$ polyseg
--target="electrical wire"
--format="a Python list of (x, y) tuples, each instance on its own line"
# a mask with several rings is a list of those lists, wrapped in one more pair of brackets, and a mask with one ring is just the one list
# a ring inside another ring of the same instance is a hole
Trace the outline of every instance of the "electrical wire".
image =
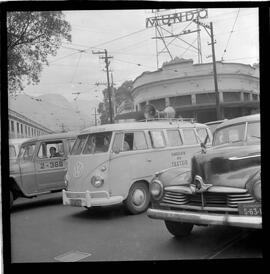
[(240, 9), (239, 7), (234, 23), (231, 31), (226, 45), (222, 56), (221, 59), (222, 61), (224, 56), (226, 54), (227, 50), (231, 37), (234, 30), (235, 25), (239, 15)]

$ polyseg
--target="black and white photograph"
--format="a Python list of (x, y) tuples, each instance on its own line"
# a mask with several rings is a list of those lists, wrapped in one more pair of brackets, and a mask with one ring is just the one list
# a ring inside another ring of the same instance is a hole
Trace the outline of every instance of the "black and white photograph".
[(6, 130), (1, 130), (3, 150), (4, 134), (7, 138), (9, 160), (2, 158), (2, 193), (3, 209), (8, 217), (10, 263), (116, 262), (216, 260), (237, 259), (262, 259), (261, 136), (260, 109), (260, 61), (261, 55), (260, 22), (261, 8), (255, 5), (209, 6), (183, 5), (179, 2), (173, 6), (148, 5), (129, 8), (111, 5), (100, 8), (59, 7), (50, 9), (11, 9), (6, 11), (6, 36), (4, 40), (6, 52), (7, 105)]

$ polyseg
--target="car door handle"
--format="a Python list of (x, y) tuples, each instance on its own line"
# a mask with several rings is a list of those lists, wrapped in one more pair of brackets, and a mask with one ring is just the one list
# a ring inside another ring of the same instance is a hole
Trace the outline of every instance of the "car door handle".
[(145, 160), (148, 162), (152, 162), (152, 160), (150, 159)]

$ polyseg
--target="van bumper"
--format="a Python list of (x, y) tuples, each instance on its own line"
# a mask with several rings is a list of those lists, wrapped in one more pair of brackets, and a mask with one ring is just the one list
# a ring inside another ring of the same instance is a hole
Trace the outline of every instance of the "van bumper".
[(93, 206), (108, 206), (122, 203), (124, 197), (120, 196), (113, 196), (111, 197), (107, 191), (100, 191), (92, 192), (88, 191), (84, 192), (74, 192), (70, 191), (62, 190), (63, 205), (66, 205), (80, 207), (85, 207), (89, 208)]
[(178, 222), (198, 224), (199, 225), (216, 225), (233, 226), (238, 227), (247, 228), (262, 229), (262, 216), (244, 216), (225, 214), (221, 214), (205, 213), (199, 212), (177, 211), (171, 210), (155, 209), (149, 208), (147, 211), (147, 215), (151, 218), (155, 219), (159, 219)]

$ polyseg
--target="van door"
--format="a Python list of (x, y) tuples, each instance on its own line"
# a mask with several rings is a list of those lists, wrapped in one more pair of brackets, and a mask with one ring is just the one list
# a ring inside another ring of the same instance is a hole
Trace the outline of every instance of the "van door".
[(130, 186), (133, 181), (137, 181), (141, 179), (149, 179), (152, 177), (151, 168), (151, 160), (148, 156), (148, 147), (144, 131), (131, 131), (127, 132), (121, 132), (115, 133), (114, 138), (110, 160), (110, 165), (109, 176), (111, 184), (111, 190), (113, 195), (121, 195), (125, 197), (127, 196)]
[(66, 165), (65, 161), (66, 157), (66, 149), (64, 145), (63, 140), (57, 140), (51, 141), (42, 141), (40, 144), (37, 155), (35, 159), (36, 173), (38, 188), (40, 192), (61, 189), (65, 187), (64, 182), (64, 178), (66, 171)]
[(21, 185), (22, 191), (26, 194), (30, 194), (28, 195), (34, 194), (38, 192), (38, 189), (36, 181), (36, 175), (34, 159), (35, 152), (36, 148), (36, 144), (34, 143), (26, 143), (20, 148), (20, 152), (18, 158), (20, 168), (21, 180)]

